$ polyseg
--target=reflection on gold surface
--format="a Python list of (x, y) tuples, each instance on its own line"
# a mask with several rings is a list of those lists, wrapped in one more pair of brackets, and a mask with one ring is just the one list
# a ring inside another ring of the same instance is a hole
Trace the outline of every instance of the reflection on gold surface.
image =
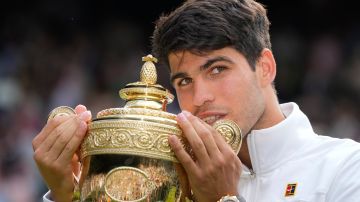
[[(92, 201), (101, 202), (105, 200), (112, 201), (134, 202), (141, 201), (180, 201), (182, 194), (177, 174), (175, 171), (176, 162), (175, 164), (169, 161), (150, 159), (151, 158), (111, 155), (102, 155), (97, 158), (93, 158), (91, 163), (92, 169), (85, 175), (87, 176), (82, 186), (81, 193), (82, 201)], [(114, 161), (112, 163), (108, 162), (109, 165), (115, 166), (116, 167), (110, 170), (107, 164), (103, 165), (100, 160)]]
[(141, 201), (145, 199), (148, 195), (154, 189), (154, 185), (147, 175), (147, 173), (139, 169), (131, 167), (122, 166), (112, 170), (107, 174), (105, 182), (105, 191), (108, 196), (114, 200), (119, 201)]

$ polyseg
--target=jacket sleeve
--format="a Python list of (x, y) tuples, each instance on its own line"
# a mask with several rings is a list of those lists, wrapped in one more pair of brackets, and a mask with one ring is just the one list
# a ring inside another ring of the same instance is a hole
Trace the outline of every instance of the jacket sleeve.
[(360, 197), (360, 150), (355, 151), (345, 162), (336, 175), (332, 184), (329, 188), (328, 193), (326, 197), (326, 202), (352, 202), (359, 201)]
[(51, 197), (51, 193), (49, 190), (43, 197), (43, 202), (54, 202), (52, 201), (50, 195)]

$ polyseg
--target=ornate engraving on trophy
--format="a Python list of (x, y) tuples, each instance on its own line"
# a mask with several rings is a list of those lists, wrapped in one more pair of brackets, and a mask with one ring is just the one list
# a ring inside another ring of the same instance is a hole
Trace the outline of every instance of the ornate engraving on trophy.
[(168, 143), (168, 136), (171, 134), (177, 134), (181, 133), (180, 129), (172, 126), (166, 126), (156, 123), (147, 123), (139, 121), (127, 120), (123, 120), (119, 122), (109, 120), (106, 122), (94, 122), (90, 124), (88, 134), (81, 147), (81, 156), (85, 157), (89, 155), (110, 153), (115, 154), (125, 154), (143, 156), (152, 158), (168, 160), (178, 162)]
[(236, 154), (237, 153), (238, 153), (241, 147), (242, 141), (242, 134), (240, 129), (235, 122), (234, 122), (230, 120), (220, 120), (216, 122), (213, 127), (220, 133), (228, 144), (232, 147)]

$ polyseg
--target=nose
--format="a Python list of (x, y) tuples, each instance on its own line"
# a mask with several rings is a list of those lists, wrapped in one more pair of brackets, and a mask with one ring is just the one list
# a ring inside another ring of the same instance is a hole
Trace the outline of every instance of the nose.
[(211, 86), (209, 85), (204, 81), (199, 80), (196, 82), (194, 82), (193, 98), (193, 102), (194, 106), (199, 107), (205, 104), (214, 100), (214, 94), (213, 94)]

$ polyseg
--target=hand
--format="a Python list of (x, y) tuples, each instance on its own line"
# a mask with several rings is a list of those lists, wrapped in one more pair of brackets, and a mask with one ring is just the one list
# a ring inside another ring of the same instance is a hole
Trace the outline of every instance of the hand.
[(194, 159), (187, 153), (176, 136), (169, 136), (169, 143), (178, 159), (184, 168), (188, 176), (190, 185), (197, 202), (210, 202), (219, 200), (223, 195), (237, 195), (238, 193), (237, 188), (242, 170), (240, 160), (229, 145), (225, 141), (224, 139), (217, 131), (200, 119), (190, 114), (189, 112), (184, 111), (177, 116), (178, 125), (182, 128), (184, 134), (192, 149), (194, 155)]
[(50, 120), (48, 122), (37, 136), (32, 141), (34, 152), (34, 159), (44, 180), (51, 191), (52, 197), (56, 202), (68, 202), (72, 200), (74, 185), (74, 181), (73, 172), (78, 175), (79, 167), (79, 158), (76, 153), (87, 131), (87, 124), (86, 122), (91, 120), (91, 113), (82, 105), (78, 105), (75, 109), (77, 115), (61, 116), (57, 116)]

